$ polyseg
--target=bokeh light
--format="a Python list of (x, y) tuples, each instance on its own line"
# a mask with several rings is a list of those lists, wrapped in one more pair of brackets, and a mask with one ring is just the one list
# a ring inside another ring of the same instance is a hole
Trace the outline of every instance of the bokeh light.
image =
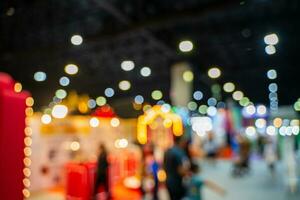
[(269, 45), (265, 47), (265, 51), (268, 55), (272, 55), (276, 53), (276, 49), (275, 46), (271, 45)]
[(151, 69), (148, 67), (143, 67), (142, 69), (141, 67), (140, 74), (144, 77), (149, 77), (151, 74)]
[(92, 117), (89, 122), (90, 126), (93, 127), (98, 127), (100, 122), (99, 121), (97, 117)]
[(91, 109), (95, 108), (97, 104), (95, 100), (93, 99), (89, 99), (88, 102), (88, 104), (87, 104), (90, 109)]
[(144, 100), (143, 96), (139, 95), (137, 95), (136, 97), (135, 95), (134, 102), (137, 104), (141, 104), (145, 101)]
[(283, 122), (281, 118), (275, 118), (273, 121), (273, 123), (274, 127), (278, 128), (282, 125), (282, 121)]
[(189, 51), (193, 50), (193, 43), (189, 40), (183, 40), (185, 41), (181, 41), (179, 44), (179, 48), (181, 52), (191, 52)]
[(14, 85), (14, 90), (17, 94), (18, 93), (22, 91), (22, 84), (18, 82), (17, 81)]
[(160, 100), (163, 96), (162, 92), (159, 90), (154, 90), (151, 94), (152, 98), (155, 100)]
[(110, 123), (112, 127), (118, 127), (120, 124), (120, 120), (117, 118), (115, 117), (111, 119)]
[(278, 36), (274, 33), (270, 34), (269, 34), (264, 37), (264, 40), (265, 44), (270, 45), (276, 45), (279, 41), (279, 40)]
[(193, 94), (193, 98), (196, 100), (201, 100), (203, 97), (203, 93), (200, 91), (195, 91)]
[(273, 126), (269, 126), (266, 128), (266, 132), (268, 135), (272, 135), (271, 136), (276, 134), (276, 128)]
[(250, 137), (251, 137), (255, 136), (256, 132), (256, 131), (255, 127), (251, 126), (250, 126), (246, 128), (245, 131), (246, 135)]
[(50, 124), (52, 120), (52, 117), (48, 114), (43, 114), (41, 118), (41, 122), (44, 124)]
[(74, 45), (81, 45), (83, 41), (83, 40), (82, 36), (78, 35), (73, 35), (71, 38), (71, 43)]
[(207, 114), (210, 116), (215, 116), (217, 114), (217, 110), (216, 107), (212, 106), (209, 106), (207, 109)]
[(60, 99), (64, 99), (67, 95), (67, 92), (63, 89), (59, 89), (55, 92), (55, 96)]
[(233, 99), (237, 101), (240, 101), (244, 96), (243, 92), (239, 91), (235, 91), (232, 95)]
[(115, 93), (113, 88), (106, 88), (104, 92), (105, 96), (108, 97), (113, 97)]
[(260, 118), (255, 121), (255, 125), (256, 127), (261, 129), (266, 127), (266, 120), (262, 118)]
[(187, 106), (189, 110), (194, 111), (196, 110), (198, 106), (196, 102), (192, 101), (190, 102), (189, 102)]
[(45, 72), (41, 71), (37, 71), (39, 72), (35, 72), (34, 75), (34, 80), (38, 82), (42, 82), (46, 80), (47, 76)]
[(207, 102), (208, 106), (216, 106), (217, 104), (217, 100), (213, 97), (212, 97), (208, 99)]
[(135, 65), (133, 61), (130, 60), (126, 60), (121, 63), (121, 68), (125, 71), (130, 71), (134, 69), (135, 67)]
[(203, 115), (207, 113), (208, 106), (206, 105), (202, 105), (200, 106), (199, 106), (198, 110), (200, 114), (204, 114)]
[(102, 106), (106, 104), (106, 102), (107, 102), (105, 97), (101, 96), (100, 96), (96, 98), (96, 103), (98, 106)]
[(214, 67), (210, 69), (209, 68), (208, 75), (209, 77), (215, 79), (221, 76), (221, 72), (219, 68), (215, 67)]
[(66, 117), (66, 116), (68, 113), (68, 108), (64, 105), (55, 105), (52, 110), (52, 116), (55, 118), (61, 119), (62, 118)]
[(234, 91), (235, 89), (235, 87), (234, 83), (230, 82), (228, 82), (224, 84), (223, 87), (224, 91), (229, 93)]
[(77, 65), (73, 64), (67, 64), (65, 67), (65, 72), (70, 75), (74, 75), (78, 73), (79, 70)]
[(268, 88), (270, 92), (274, 92), (273, 93), (277, 92), (278, 88), (278, 85), (276, 83), (273, 83), (269, 84)]
[(270, 69), (269, 71), (268, 69), (267, 76), (269, 79), (276, 79), (277, 78), (277, 74), (276, 70), (272, 69)]
[(185, 82), (189, 82), (193, 81), (194, 77), (194, 75), (192, 71), (188, 70), (184, 72), (183, 75), (183, 79)]
[(266, 106), (262, 105), (257, 106), (257, 107), (256, 111), (257, 109), (257, 114), (263, 116), (261, 115), (265, 115), (267, 111), (267, 110)]
[(131, 83), (129, 81), (125, 80), (124, 80), (120, 82), (119, 83), (119, 88), (124, 91), (129, 90), (131, 87)]
[(64, 76), (60, 78), (59, 83), (61, 86), (68, 86), (70, 82), (69, 78)]

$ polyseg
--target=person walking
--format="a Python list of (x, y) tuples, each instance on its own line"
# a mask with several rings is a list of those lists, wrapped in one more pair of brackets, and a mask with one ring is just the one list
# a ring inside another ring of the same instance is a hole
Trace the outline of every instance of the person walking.
[(176, 137), (175, 140), (175, 145), (166, 151), (164, 158), (164, 167), (167, 175), (166, 182), (167, 189), (169, 193), (170, 197), (171, 200), (180, 200), (185, 197), (186, 190), (183, 184), (183, 177), (188, 173), (189, 167), (189, 163), (188, 158), (184, 150), (185, 150), (187, 143), (186, 139), (185, 138), (181, 136), (182, 137)]
[(104, 199), (109, 200), (111, 199), (109, 188), (108, 175), (108, 171), (109, 165), (107, 157), (107, 150), (104, 144), (101, 143), (99, 147), (99, 153), (97, 165), (96, 178), (95, 182), (94, 195), (94, 199), (97, 200), (97, 199), (99, 188), (101, 185), (104, 189), (104, 190), (106, 198)]

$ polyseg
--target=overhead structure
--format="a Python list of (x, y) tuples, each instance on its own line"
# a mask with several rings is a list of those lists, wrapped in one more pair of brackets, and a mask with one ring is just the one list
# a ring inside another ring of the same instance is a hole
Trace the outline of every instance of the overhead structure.
[(148, 134), (147, 127), (154, 122), (154, 120), (160, 117), (164, 119), (166, 123), (163, 126), (172, 128), (172, 133), (173, 131), (174, 136), (181, 136), (183, 133), (183, 125), (181, 117), (170, 110), (164, 110), (163, 107), (164, 106), (156, 105), (155, 106), (148, 110), (143, 115), (139, 116), (137, 124), (137, 139), (140, 144), (146, 144), (148, 141)]

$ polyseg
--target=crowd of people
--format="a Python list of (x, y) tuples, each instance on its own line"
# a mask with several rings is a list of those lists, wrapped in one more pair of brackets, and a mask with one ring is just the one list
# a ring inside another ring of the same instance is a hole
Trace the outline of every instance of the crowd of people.
[[(201, 170), (199, 163), (199, 159), (195, 159), (190, 150), (190, 141), (183, 136), (174, 138), (174, 145), (164, 152), (163, 160), (159, 161), (155, 158), (154, 151), (154, 145), (150, 144), (142, 146), (141, 175), (141, 193), (145, 196), (151, 192), (151, 199), (155, 200), (159, 199), (158, 190), (159, 192), (160, 181), (158, 175), (158, 170), (164, 170), (166, 176), (165, 185), (169, 194), (170, 200), (203, 200), (201, 192), (202, 188), (206, 186), (221, 195), (226, 193), (224, 189), (212, 181), (202, 178), (200, 174)], [(245, 175), (250, 169), (251, 143), (248, 138), (241, 134), (236, 136), (235, 140), (237, 143), (238, 149), (236, 153), (236, 158), (233, 162), (233, 168), (232, 175), (235, 177)], [(100, 186), (106, 194), (106, 199), (111, 199), (111, 195), (108, 180), (108, 173), (109, 163), (107, 159), (108, 152), (103, 144), (101, 144), (99, 150), (98, 162), (94, 196), (96, 200)], [(274, 173), (277, 156), (274, 147), (274, 142), (267, 137), (262, 144), (262, 150), (260, 154), (264, 157), (272, 174)], [(204, 155), (209, 162), (216, 162), (217, 157), (220, 150), (214, 138), (213, 134), (208, 134), (207, 140), (202, 144), (202, 148), (205, 152)], [(258, 154), (260, 147), (258, 142)]]

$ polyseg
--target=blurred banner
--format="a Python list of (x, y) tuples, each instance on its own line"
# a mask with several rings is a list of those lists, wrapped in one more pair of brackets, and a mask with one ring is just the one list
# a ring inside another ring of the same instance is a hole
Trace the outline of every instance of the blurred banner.
[(171, 89), (170, 93), (172, 104), (172, 105), (182, 107), (187, 105), (191, 98), (192, 87), (193, 81), (187, 82), (183, 79), (183, 76), (184, 72), (191, 71), (191, 67), (187, 63), (181, 62), (183, 63), (178, 63), (174, 64), (171, 68)]
[(19, 200), (23, 199), (22, 189), (24, 188), (23, 183), (23, 173), (24, 163), (23, 165), (24, 153), (23, 151), (24, 147), (24, 141), (25, 133), (24, 135), (25, 123), (25, 113), (26, 105), (25, 101), (29, 94), (25, 92), (16, 93), (14, 90), (14, 82), (10, 76), (6, 74), (0, 73), (0, 150), (1, 160), (0, 169), (1, 185), (0, 189), (1, 199), (14, 200)]

